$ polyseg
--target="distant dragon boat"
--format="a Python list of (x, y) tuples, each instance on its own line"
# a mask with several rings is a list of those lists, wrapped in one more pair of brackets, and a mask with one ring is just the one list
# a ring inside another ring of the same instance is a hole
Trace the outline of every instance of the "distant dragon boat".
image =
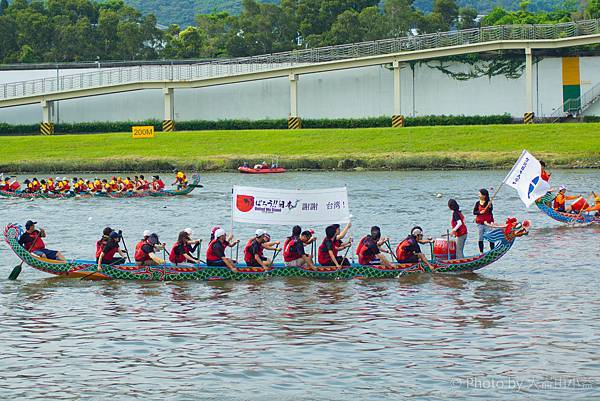
[(551, 206), (555, 196), (549, 191), (546, 195), (536, 201), (536, 205), (542, 212), (558, 222), (569, 224), (600, 224), (600, 217), (584, 213), (577, 213), (561, 212), (557, 211)]
[(200, 177), (197, 173), (192, 176), (192, 182), (185, 188), (174, 190), (164, 190), (154, 191), (150, 190), (142, 191), (130, 191), (110, 193), (103, 192), (99, 193), (88, 193), (78, 194), (74, 192), (60, 193), (38, 193), (40, 192), (31, 193), (23, 191), (17, 191), (15, 192), (0, 190), (0, 197), (15, 198), (35, 199), (39, 198), (44, 199), (57, 199), (80, 198), (126, 198), (155, 197), (167, 197), (187, 195), (191, 193), (194, 189), (203, 187), (200, 183)]
[(300, 277), (316, 279), (338, 279), (371, 278), (375, 279), (396, 278), (406, 274), (423, 273), (463, 273), (477, 271), (497, 261), (509, 251), (517, 238), (528, 234), (528, 229), (515, 221), (506, 228), (497, 228), (486, 234), (486, 239), (497, 244), (495, 248), (479, 256), (452, 260), (436, 259), (432, 260), (433, 270), (423, 263), (405, 264), (395, 264), (392, 269), (379, 265), (365, 265), (355, 264), (339, 268), (332, 266), (319, 266), (314, 270), (275, 264), (266, 271), (261, 268), (249, 267), (243, 264), (238, 264), (238, 272), (234, 272), (224, 267), (214, 267), (203, 264), (184, 266), (179, 266), (168, 263), (158, 266), (138, 266), (134, 264), (112, 265), (103, 266), (102, 272), (96, 272), (97, 264), (94, 260), (70, 260), (62, 262), (40, 258), (31, 254), (19, 244), (18, 240), (23, 232), (23, 228), (16, 224), (9, 224), (4, 231), (5, 240), (18, 257), (25, 263), (36, 269), (46, 273), (69, 278), (83, 278), (93, 280), (108, 280), (112, 279), (154, 281), (176, 281), (193, 280), (202, 281), (225, 280), (250, 280), (280, 277)]

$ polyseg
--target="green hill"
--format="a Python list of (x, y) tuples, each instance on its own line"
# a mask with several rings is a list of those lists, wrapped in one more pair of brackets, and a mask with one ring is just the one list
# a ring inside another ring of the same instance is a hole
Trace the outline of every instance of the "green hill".
[[(195, 15), (222, 11), (226, 11), (233, 14), (238, 14), (241, 10), (241, 0), (126, 0), (126, 2), (144, 13), (154, 13), (161, 24), (167, 25), (175, 23), (181, 26), (185, 26), (193, 24)], [(506, 9), (517, 9), (521, 0), (458, 0), (459, 6), (470, 6), (476, 8), (481, 13), (486, 13), (496, 6), (502, 7)], [(530, 11), (545, 10), (551, 10), (562, 6), (566, 2), (563, 0), (530, 0)], [(414, 0), (415, 7), (425, 11), (430, 11), (434, 0)], [(279, 0), (258, 0), (264, 3), (279, 3)]]

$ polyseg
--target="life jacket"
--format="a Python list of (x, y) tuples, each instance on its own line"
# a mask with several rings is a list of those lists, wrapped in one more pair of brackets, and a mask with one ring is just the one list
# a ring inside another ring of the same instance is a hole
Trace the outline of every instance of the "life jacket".
[(110, 190), (113, 192), (117, 192), (119, 190), (119, 186), (117, 182), (113, 180), (111, 180), (109, 184)]
[(36, 229), (33, 233), (29, 234), (29, 236), (32, 240), (33, 241), (26, 244), (25, 245), (26, 249), (31, 253), (32, 253), (38, 250), (42, 250), (46, 248), (46, 246), (44, 242), (40, 236), (40, 232)]
[(370, 244), (375, 242), (370, 235), (369, 235), (362, 238), (359, 243), (357, 249), (358, 260), (361, 265), (367, 265), (371, 263), (376, 257), (376, 255), (372, 255), (367, 252), (369, 249)]
[(161, 190), (165, 188), (165, 185), (163, 181), (159, 179), (157, 182), (158, 184), (158, 189)]
[(33, 185), (33, 190), (37, 192), (38, 191), (40, 190), (41, 186), (41, 184), (37, 180), (32, 183)]
[[(244, 248), (244, 259), (246, 263), (247, 264), (251, 264), (256, 263), (255, 257), (250, 251), (250, 247), (251, 249), (253, 242), (257, 239), (253, 238), (249, 240)], [(263, 258), (263, 249), (261, 244), (260, 244), (258, 253), (259, 257)]]
[(141, 240), (136, 246), (135, 252), (135, 256), (134, 257), (136, 262), (146, 262), (144, 261), (150, 260), (150, 258), (149, 254), (144, 252), (142, 248), (145, 245), (150, 245), (148, 241), (146, 240)]
[(476, 223), (479, 224), (489, 223), (493, 223), (494, 221), (493, 213), (488, 208), (487, 212), (486, 212), (482, 214), (482, 213), (486, 206), (482, 206), (480, 202), (477, 202), (477, 207), (480, 214), (476, 215), (475, 220)]
[(66, 181), (63, 182), (63, 188), (61, 188), (65, 191), (70, 191), (71, 187), (69, 183)]
[(7, 182), (8, 181), (3, 180), (1, 181), (0, 182), (0, 190), (6, 191), (7, 189), (8, 191), (9, 186)]
[(541, 175), (541, 179), (547, 182), (549, 182), (551, 174), (546, 171), (543, 169), (542, 168)]
[(80, 193), (81, 189), (79, 184), (76, 181), (73, 185), (73, 189), (75, 193)]
[(414, 252), (410, 249), (411, 245), (415, 243), (416, 239), (411, 236), (409, 236), (399, 244), (396, 249), (396, 256), (398, 261), (402, 261), (411, 259), (415, 256)]
[(99, 240), (96, 243), (96, 256), (95, 254), (96, 259), (98, 259), (103, 250), (103, 249), (106, 244), (108, 239), (104, 236)]
[(173, 263), (178, 264), (183, 263), (187, 260), (184, 256), (184, 254), (189, 252), (189, 250), (185, 243), (184, 245), (183, 243), (183, 248), (184, 252), (181, 254), (177, 254), (176, 251), (180, 244), (177, 241), (173, 246), (170, 252), (169, 256), (169, 260)]
[(47, 191), (50, 192), (54, 192), (55, 190), (55, 185), (53, 181), (48, 181), (47, 187)]
[(27, 184), (27, 191), (31, 193), (35, 192), (34, 185), (34, 184), (30, 182), (30, 183)]
[(565, 196), (559, 193), (555, 198), (553, 202), (553, 208), (556, 210), (560, 209), (564, 209), (566, 201)]
[(41, 184), (40, 190), (42, 191), (40, 192), (47, 193), (47, 185), (45, 184)]
[[(458, 212), (460, 220), (462, 223), (462, 225), (460, 227), (456, 232), (456, 236), (459, 237), (463, 236), (463, 235), (467, 234), (467, 228), (465, 224), (464, 217), (464, 215), (460, 212)], [(453, 219), (451, 217), (451, 225), (453, 229), (455, 227), (455, 223)]]
[(215, 255), (213, 249), (214, 244), (219, 240), (215, 238), (208, 244), (208, 248), (206, 254), (206, 258), (207, 262), (213, 262), (221, 260), (221, 258)]
[(126, 190), (131, 191), (135, 188), (134, 187), (130, 180), (125, 180), (124, 182)]
[(103, 188), (103, 185), (101, 181), (97, 180), (95, 181), (94, 182), (94, 188), (96, 192), (101, 192)]
[(142, 190), (149, 190), (150, 186), (149, 182), (147, 180), (143, 180), (142, 183)]
[[(329, 266), (334, 264), (330, 256), (328, 251), (325, 246), (325, 242), (329, 239), (328, 238), (324, 238), (321, 245), (319, 246), (318, 251), (318, 263), (324, 266)], [(337, 258), (338, 253), (338, 249), (335, 245), (336, 240), (332, 238), (333, 246), (333, 252), (335, 257)]]
[(105, 184), (103, 184), (104, 191), (108, 193), (112, 192), (110, 185), (107, 183)]
[(295, 260), (299, 259), (303, 256), (297, 252), (296, 244), (301, 240), (297, 237), (289, 237), (284, 241), (283, 252), (283, 257), (285, 262), (291, 262)]
[(188, 181), (186, 175), (182, 172), (178, 172), (176, 176), (176, 182), (182, 184), (186, 184)]

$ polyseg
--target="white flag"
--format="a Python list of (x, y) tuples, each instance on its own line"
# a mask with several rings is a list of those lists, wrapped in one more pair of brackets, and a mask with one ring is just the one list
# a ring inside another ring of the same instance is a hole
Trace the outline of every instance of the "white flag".
[(528, 152), (524, 150), (521, 156), (505, 180), (504, 183), (516, 189), (522, 201), (529, 207), (539, 198), (546, 194), (550, 188), (550, 184), (541, 178), (541, 172), (542, 170), (540, 162)]
[(338, 223), (347, 223), (350, 219), (347, 191), (345, 187), (339, 188), (312, 190), (288, 190), (234, 186), (232, 204), (232, 217), (235, 222), (239, 222), (266, 225), (322, 225)]

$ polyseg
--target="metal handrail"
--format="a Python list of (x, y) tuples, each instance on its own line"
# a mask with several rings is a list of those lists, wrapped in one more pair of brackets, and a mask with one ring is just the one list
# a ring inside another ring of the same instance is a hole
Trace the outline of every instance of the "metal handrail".
[(567, 100), (549, 116), (552, 122), (558, 122), (562, 118), (570, 116), (577, 116), (582, 113), (600, 98), (600, 82), (582, 95), (576, 98), (572, 98)]
[(152, 81), (174, 81), (181, 82), (237, 75), (305, 65), (313, 63), (398, 53), (402, 52), (499, 41), (517, 40), (556, 39), (583, 36), (600, 33), (600, 19), (549, 25), (516, 25), (494, 26), (373, 41), (292, 51), (247, 57), (214, 60), (190, 64), (150, 65), (102, 69), (91, 72), (0, 84), (0, 99), (5, 99), (49, 94), (64, 91), (96, 88), (106, 86)]

